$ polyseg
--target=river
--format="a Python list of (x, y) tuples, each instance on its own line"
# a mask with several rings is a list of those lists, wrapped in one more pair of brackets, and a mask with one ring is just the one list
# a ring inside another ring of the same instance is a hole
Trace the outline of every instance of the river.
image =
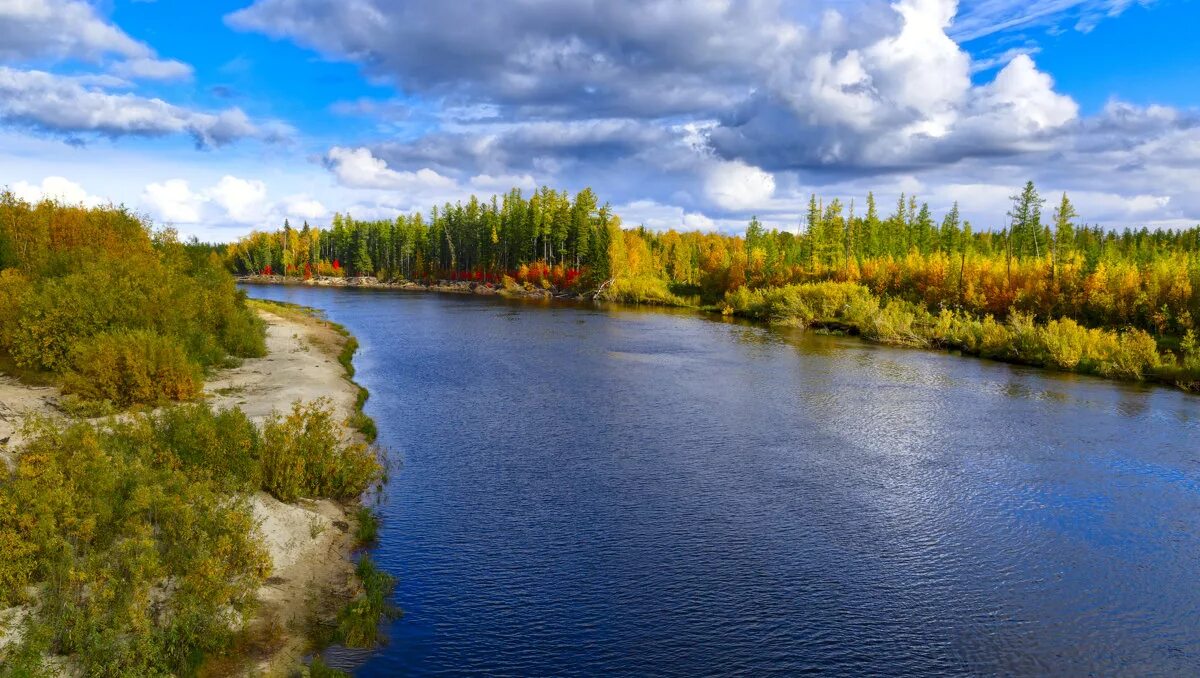
[(379, 441), (403, 461), (379, 507), (383, 522), (375, 559), (399, 580), (395, 600), (405, 614), (386, 628), (387, 643), (354, 670), (357, 676), (482, 674), (522, 676), (699, 675), (1200, 675), (1200, 398), (1175, 391), (1039, 371), (942, 353), (875, 346), (850, 338), (719, 321), (691, 313), (562, 305), (382, 291), (259, 286), (250, 295), (317, 307), (358, 336), (357, 380), (372, 392), (366, 411), (378, 422)]

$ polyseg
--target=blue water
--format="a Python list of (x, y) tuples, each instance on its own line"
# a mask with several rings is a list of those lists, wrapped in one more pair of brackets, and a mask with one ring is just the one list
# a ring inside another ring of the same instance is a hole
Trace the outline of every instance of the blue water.
[(1200, 675), (1200, 398), (1172, 391), (1055, 374), (933, 352), (878, 347), (850, 339), (722, 322), (690, 314), (553, 306), (476, 298), (290, 287), (253, 287), (250, 294), (320, 307), (360, 338), (357, 379), (372, 391), (366, 411), (378, 421), (380, 441), (404, 461), (380, 507), (384, 525), (374, 557), (400, 580), (395, 598), (405, 615), (386, 628), (388, 643), (353, 670), (360, 676), (480, 674), (522, 676), (665, 675)]

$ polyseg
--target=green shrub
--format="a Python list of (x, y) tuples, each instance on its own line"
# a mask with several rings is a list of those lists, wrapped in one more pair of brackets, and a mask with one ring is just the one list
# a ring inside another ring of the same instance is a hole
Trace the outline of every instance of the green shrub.
[(148, 416), (100, 427), (78, 422), (59, 430), (49, 422), (33, 423), (29, 441), (16, 451), (16, 465), (0, 486), (0, 606), (20, 602), (27, 584), (40, 584), (39, 608), (26, 628), (24, 639), (1, 663), (46, 652), (73, 657), (84, 675), (187, 675), (202, 655), (225, 647), (232, 637), (231, 616), (249, 613), (270, 561), (254, 536), (255, 523), (244, 501), (232, 500), (202, 467), (194, 466), (175, 454), (175, 442), (160, 437)]
[(378, 535), (379, 523), (379, 519), (371, 509), (365, 506), (361, 506), (356, 510), (355, 517), (356, 525), (355, 538), (358, 545), (367, 545), (376, 541)]
[[(182, 245), (170, 229), (152, 233), (147, 225), (122, 208), (79, 208), (47, 201), (32, 206), (7, 192), (0, 193), (0, 210), (5, 216), (0, 235), (21, 240), (21, 246), (9, 249), (4, 265), (16, 268), (0, 271), (0, 367), (29, 380), (91, 370), (104, 379), (95, 398), (118, 387), (132, 386), (138, 394), (107, 399), (122, 405), (188, 397), (195, 389), (187, 387), (186, 379), (169, 379), (162, 389), (140, 388), (147, 375), (163, 367), (174, 373), (175, 356), (159, 353), (138, 358), (129, 353), (142, 348), (157, 350), (168, 340), (181, 349), (193, 372), (232, 363), (236, 358), (260, 356), (265, 352), (264, 326), (251, 311), (219, 257), (206, 249)], [(141, 332), (159, 336), (161, 341), (140, 340), (130, 347), (117, 347), (103, 336)], [(87, 388), (77, 377), (72, 387), (82, 395)], [(103, 351), (90, 345), (109, 341)], [(131, 374), (112, 374), (129, 367)]]
[(199, 394), (201, 387), (201, 373), (177, 341), (145, 329), (101, 334), (77, 342), (71, 353), (70, 366), (63, 379), (63, 391), (90, 400), (109, 401), (121, 407), (139, 404), (157, 404), (170, 400), (189, 400)]
[(1162, 364), (1157, 349), (1157, 344), (1149, 334), (1138, 328), (1119, 334), (1116, 342), (1098, 363), (1097, 372), (1103, 376), (1136, 380), (1141, 380), (1146, 373)]
[(343, 500), (357, 498), (381, 476), (382, 469), (377, 452), (365, 444), (343, 442), (328, 400), (321, 400), (310, 404), (296, 403), (288, 416), (271, 415), (263, 426), (262, 488), (281, 500), (292, 501), (301, 497), (326, 497)]
[(363, 592), (350, 601), (338, 614), (336, 640), (347, 647), (362, 648), (374, 646), (378, 641), (379, 625), (383, 620), (398, 617), (399, 611), (387, 601), (395, 587), (395, 581), (389, 574), (377, 568), (373, 561), (367, 556), (363, 556), (356, 568), (356, 573), (363, 587)]
[(203, 474), (227, 490), (249, 491), (257, 490), (261, 483), (261, 436), (256, 426), (239, 408), (214, 411), (205, 405), (196, 404), (167, 408), (150, 417), (150, 423), (156, 444), (193, 470), (196, 475)]

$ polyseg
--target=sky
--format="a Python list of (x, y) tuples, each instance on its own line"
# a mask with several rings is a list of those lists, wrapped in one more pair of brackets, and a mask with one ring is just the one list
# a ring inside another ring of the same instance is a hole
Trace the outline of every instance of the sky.
[(0, 0), (0, 184), (31, 201), (46, 195), (70, 202), (123, 204), (188, 236), (221, 242), (290, 221), (326, 225), (335, 211), (366, 219), (427, 211), (434, 204), (544, 185), (574, 191), (590, 186), (630, 225), (738, 232), (753, 215), (771, 227), (797, 229), (811, 194), (862, 206), (872, 190), (885, 216), (903, 191), (943, 214), (955, 201), (977, 229), (1003, 226), (1010, 196), (1032, 179), (1052, 205), (1066, 191), (1085, 222), (1107, 226), (1185, 227), (1200, 221), (1200, 42), (1190, 33), (1200, 22), (1200, 2), (1185, 0), (588, 0), (109, 0)]

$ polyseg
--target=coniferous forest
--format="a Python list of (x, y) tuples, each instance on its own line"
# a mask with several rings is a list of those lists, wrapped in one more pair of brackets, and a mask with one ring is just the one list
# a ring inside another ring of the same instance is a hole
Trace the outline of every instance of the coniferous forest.
[(518, 190), (486, 200), (475, 198), (392, 220), (360, 221), (339, 213), (327, 227), (284, 224), (280, 231), (255, 233), (225, 248), (227, 265), (241, 275), (324, 276), (372, 276), (382, 281), (466, 280), (495, 285), (531, 285), (578, 292), (597, 290), (609, 300), (695, 306), (777, 322), (845, 329), (884, 343), (945, 347), (1003, 360), (1132, 379), (1155, 378), (1194, 389), (1200, 370), (1195, 328), (1200, 309), (1200, 227), (1178, 230), (1129, 229), (1114, 231), (1086, 225), (1066, 194), (1047, 200), (1030, 181), (1013, 196), (1007, 222), (998, 228), (977, 228), (960, 217), (958, 205), (937, 216), (914, 196), (904, 196), (882, 209), (872, 193), (861, 203), (811, 197), (804, 222), (795, 231), (768, 229), (753, 218), (742, 235), (624, 227), (619, 216), (588, 188), (574, 195), (544, 187), (527, 198)]

